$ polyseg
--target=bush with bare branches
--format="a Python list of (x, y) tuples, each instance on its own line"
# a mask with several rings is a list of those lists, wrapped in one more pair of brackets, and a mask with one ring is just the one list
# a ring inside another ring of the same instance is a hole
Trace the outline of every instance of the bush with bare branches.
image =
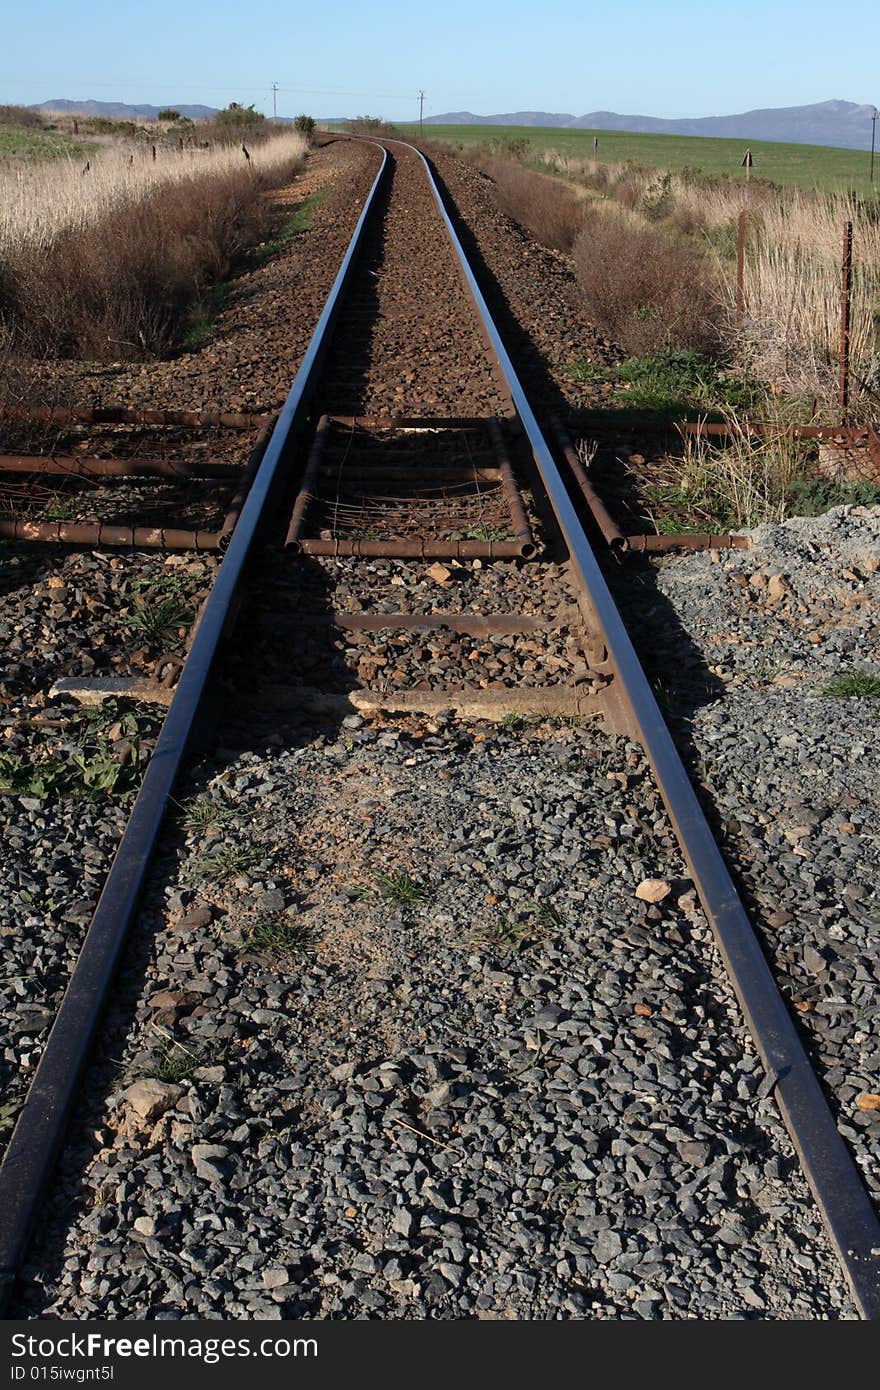
[(585, 209), (584, 221), (573, 250), (577, 277), (589, 315), (632, 356), (640, 356), (672, 346), (712, 352), (720, 346), (717, 326), (719, 294), (706, 259), (697, 249), (674, 239), (660, 230), (641, 226), (604, 208)]

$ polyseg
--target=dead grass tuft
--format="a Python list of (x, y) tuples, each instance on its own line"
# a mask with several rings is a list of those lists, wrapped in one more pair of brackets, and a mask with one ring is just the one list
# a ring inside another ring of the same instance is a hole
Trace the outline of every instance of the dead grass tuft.
[(699, 250), (675, 239), (662, 230), (635, 225), (604, 207), (584, 209), (583, 225), (573, 249), (576, 272), (588, 313), (601, 330), (611, 336), (632, 356), (638, 357), (672, 347), (712, 353), (721, 345), (717, 325), (720, 295), (710, 268)]

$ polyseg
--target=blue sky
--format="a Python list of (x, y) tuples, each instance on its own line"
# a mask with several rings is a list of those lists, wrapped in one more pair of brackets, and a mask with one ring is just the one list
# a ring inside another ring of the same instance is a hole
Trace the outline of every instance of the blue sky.
[(479, 114), (530, 109), (582, 113), (599, 109), (667, 117), (726, 114), (761, 106), (788, 106), (836, 98), (880, 104), (880, 4), (875, 0), (847, 0), (846, 7), (808, 0), (738, 0), (736, 6), (685, 0), (621, 0), (617, 3), (570, 0), (453, 0), (419, 6), (394, 0), (379, 6), (355, 0), (283, 6), (275, 0), (152, 0), (147, 6), (127, 0), (89, 0), (81, 7), (64, 0), (44, 0), (7, 11), (0, 54), (0, 101), (28, 103), (60, 97), (141, 103), (198, 102), (217, 107), (237, 99), (272, 114), (272, 81), (279, 83), (278, 115), (309, 112), (317, 117), (369, 113), (399, 120), (417, 117), (419, 88), (426, 93), (425, 115), (467, 108)]

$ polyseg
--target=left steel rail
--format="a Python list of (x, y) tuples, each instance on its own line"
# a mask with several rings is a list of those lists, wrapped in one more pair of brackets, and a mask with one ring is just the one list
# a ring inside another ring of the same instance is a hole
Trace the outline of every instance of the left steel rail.
[(304, 423), (340, 303), (354, 265), (363, 230), (388, 166), (387, 152), (380, 145), (381, 163), (306, 352), (269, 441), (206, 604), (174, 696), (80, 952), (0, 1168), (0, 1316), (4, 1312), (21, 1265), (43, 1193), (54, 1166), (121, 954), (135, 914), (175, 782), (191, 741), (223, 634), (229, 623), (242, 574), (289, 441)]

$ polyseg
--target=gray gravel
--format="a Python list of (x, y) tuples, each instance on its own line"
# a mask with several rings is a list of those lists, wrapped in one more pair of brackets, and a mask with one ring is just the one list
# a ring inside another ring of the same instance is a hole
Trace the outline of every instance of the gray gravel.
[[(123, 1063), (93, 1073), (88, 1121), (71, 1150), (19, 1312), (29, 1316), (153, 1317), (838, 1318), (854, 1314), (728, 989), (639, 750), (590, 728), (536, 727), (518, 736), (488, 725), (454, 726), (445, 719), (369, 724), (352, 715), (341, 731), (300, 730), (255, 751), (227, 750), (192, 783), (218, 807), (171, 850), (139, 934), (144, 983), (133, 968), (119, 995), (137, 990), (136, 1017), (119, 1010), (100, 1049)], [(260, 925), (293, 934), (293, 956), (273, 959), (254, 945)], [(667, 889), (656, 906), (635, 896), (644, 879), (661, 880)], [(168, 1089), (144, 1092), (132, 1078), (160, 1072)], [(410, 884), (407, 904), (387, 895), (393, 882)], [(239, 853), (222, 883), (220, 849)]]
[[(117, 997), (16, 1312), (27, 1317), (712, 1318), (854, 1318), (852, 1306), (720, 965), (639, 749), (590, 727), (533, 726), (521, 733), (444, 718), (366, 722), (355, 714), (338, 727), (296, 724), (257, 735), (243, 717), (181, 793), (191, 808), (168, 840)], [(860, 1162), (874, 1183), (877, 1113), (856, 1103), (879, 1089), (875, 1032), (877, 905), (876, 701), (834, 701), (819, 691), (841, 669), (877, 669), (873, 608), (879, 514), (851, 512), (760, 531), (746, 556), (691, 556), (630, 572), (623, 586), (639, 600), (641, 642), (685, 753), (705, 777), (724, 842)], [(820, 611), (851, 594), (839, 632)]]
[(712, 812), (780, 980), (803, 1026), (804, 1037), (835, 1108), (839, 1125), (875, 1195), (880, 1199), (880, 1109), (863, 1109), (880, 1091), (880, 1050), (877, 1039), (880, 938), (880, 698), (835, 698), (824, 692), (834, 678), (857, 671), (880, 675), (880, 509), (841, 507), (821, 516), (761, 527), (750, 533), (753, 548), (734, 557), (704, 554), (664, 562), (630, 588), (630, 595), (656, 587), (649, 657), (659, 693), (673, 710), (690, 710), (675, 723), (676, 734), (700, 783), (708, 787)]

